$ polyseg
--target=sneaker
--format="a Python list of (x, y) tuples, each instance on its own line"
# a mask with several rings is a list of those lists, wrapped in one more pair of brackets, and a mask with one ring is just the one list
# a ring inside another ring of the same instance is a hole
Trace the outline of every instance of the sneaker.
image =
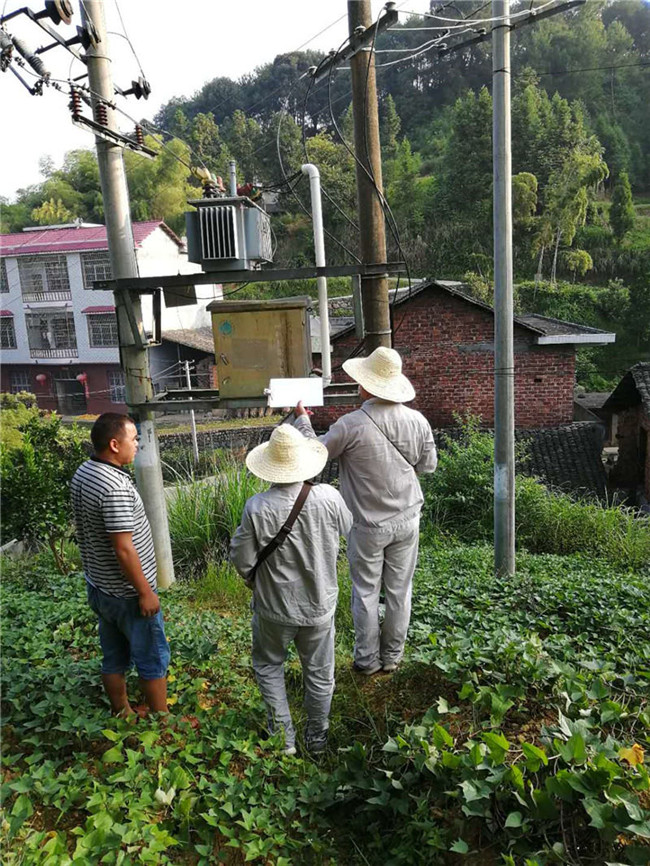
[(308, 752), (313, 755), (320, 754), (326, 750), (327, 746), (328, 733), (326, 731), (313, 735), (305, 735), (305, 746)]
[(368, 676), (372, 676), (382, 671), (382, 666), (379, 662), (370, 667), (364, 667), (360, 666), (355, 662), (353, 662), (352, 669), (357, 673), (362, 674)]
[(297, 754), (297, 750), (295, 746), (291, 745), (292, 746), (286, 746), (283, 750), (283, 754), (286, 756), (291, 757), (296, 755)]
[(398, 661), (393, 663), (387, 663), (383, 664), (382, 669), (383, 673), (392, 673), (397, 670), (399, 666)]

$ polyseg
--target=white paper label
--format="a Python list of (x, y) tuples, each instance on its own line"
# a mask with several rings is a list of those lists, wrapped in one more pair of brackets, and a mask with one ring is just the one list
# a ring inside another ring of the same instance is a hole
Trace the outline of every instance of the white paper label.
[(268, 406), (273, 407), (295, 407), (300, 400), (307, 407), (316, 407), (324, 405), (322, 378), (304, 378), (271, 379), (268, 391)]

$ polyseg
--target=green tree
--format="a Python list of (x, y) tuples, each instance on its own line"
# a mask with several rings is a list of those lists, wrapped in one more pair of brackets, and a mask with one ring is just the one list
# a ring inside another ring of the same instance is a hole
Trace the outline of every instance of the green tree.
[(396, 158), (399, 144), (398, 138), (401, 130), (401, 121), (396, 109), (394, 99), (389, 93), (386, 98), (380, 103), (380, 134), (382, 149), (382, 157), (387, 160)]
[(609, 219), (613, 233), (619, 244), (626, 234), (634, 228), (635, 222), (635, 213), (628, 175), (626, 171), (622, 171), (616, 179), (613, 190)]
[(491, 213), (492, 165), (492, 100), (488, 90), (484, 86), (478, 94), (470, 91), (456, 101), (452, 111), (450, 132), (444, 151), (439, 194), (439, 203), (450, 211), (473, 216), (480, 219), (489, 218)]
[(223, 125), (223, 135), (229, 151), (237, 163), (238, 183), (253, 182), (257, 173), (258, 162), (257, 157), (258, 150), (263, 143), (261, 125), (253, 118), (249, 117), (242, 111), (237, 109)]
[(163, 148), (154, 136), (145, 136), (145, 143), (150, 147), (159, 149), (158, 155), (153, 159), (149, 159), (135, 152), (127, 150), (124, 155), (131, 203), (131, 215), (134, 220), (162, 219), (173, 229), (180, 232), (184, 231), (184, 213), (188, 210), (187, 199), (196, 193), (196, 189), (189, 186), (190, 170), (190, 155), (189, 148), (176, 138)]
[(70, 222), (75, 219), (75, 213), (67, 209), (60, 198), (56, 200), (52, 198), (43, 203), (40, 207), (34, 209), (31, 214), (32, 219), (39, 225), (53, 225)]
[(557, 270), (558, 254), (561, 242), (570, 247), (580, 226), (584, 225), (586, 217), (590, 191), (607, 177), (608, 169), (602, 157), (601, 149), (596, 140), (592, 140), (590, 151), (574, 151), (561, 168), (552, 173), (547, 186), (545, 208), (540, 220), (537, 242), (540, 253), (540, 261), (537, 274), (541, 276), (541, 264), (545, 248), (552, 242), (554, 246), (551, 280), (555, 283)]
[(528, 224), (534, 216), (537, 208), (537, 204), (538, 182), (536, 176), (529, 172), (521, 172), (512, 176), (513, 212), (513, 220), (515, 224)]

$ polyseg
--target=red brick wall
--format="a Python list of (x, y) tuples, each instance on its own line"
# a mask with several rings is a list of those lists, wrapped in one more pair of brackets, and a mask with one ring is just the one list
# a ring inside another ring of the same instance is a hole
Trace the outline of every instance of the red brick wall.
[[(485, 427), (494, 424), (494, 390), (493, 317), (491, 313), (453, 296), (441, 289), (429, 288), (412, 300), (395, 309), (395, 347), (402, 355), (404, 372), (413, 382), (418, 397), (411, 405), (424, 413), (434, 427), (455, 426), (455, 414), (471, 414), (480, 416)], [(575, 378), (575, 352), (573, 346), (537, 346), (534, 333), (515, 325), (515, 419), (518, 428), (549, 427), (571, 422), (573, 418), (573, 393)], [(353, 332), (333, 341), (333, 368), (342, 362), (359, 342)], [(318, 410), (314, 421), (325, 426), (349, 408)], [(334, 375), (334, 381), (347, 381), (346, 375), (339, 372)]]

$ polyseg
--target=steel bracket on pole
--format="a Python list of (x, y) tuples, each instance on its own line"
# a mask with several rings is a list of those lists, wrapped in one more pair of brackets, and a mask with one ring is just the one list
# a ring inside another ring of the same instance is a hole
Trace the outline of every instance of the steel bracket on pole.
[[(268, 399), (266, 395), (224, 398), (220, 397), (218, 389), (192, 389), (191, 393), (193, 397), (189, 398), (187, 389), (165, 391), (158, 394), (151, 400), (141, 403), (128, 404), (132, 410), (145, 410), (151, 412), (185, 412), (191, 409), (197, 410), (255, 408), (268, 407)], [(352, 390), (351, 383), (335, 383), (324, 389), (324, 402), (326, 406), (335, 405), (354, 405), (359, 403), (359, 396), (356, 389)]]
[(72, 124), (80, 128), (92, 131), (94, 135), (112, 144), (129, 149), (142, 155), (152, 159), (158, 155), (158, 152), (150, 148), (123, 134), (113, 130), (79, 114), (72, 117)]
[(159, 276), (121, 279), (97, 280), (93, 281), (93, 290), (104, 291), (118, 291), (130, 289), (142, 294), (154, 292), (159, 289), (170, 289), (204, 284), (287, 281), (325, 277), (341, 277), (358, 275), (366, 278), (405, 273), (406, 269), (404, 262), (383, 262), (377, 263), (318, 267), (314, 266), (286, 269), (245, 270), (201, 272), (191, 274), (163, 275)]
[(330, 73), (331, 69), (348, 60), (375, 40), (378, 34), (390, 27), (398, 23), (399, 18), (397, 10), (391, 7), (395, 4), (387, 4), (390, 8), (375, 22), (358, 34), (352, 35), (347, 45), (340, 51), (334, 54), (317, 67), (312, 76), (314, 84)]

